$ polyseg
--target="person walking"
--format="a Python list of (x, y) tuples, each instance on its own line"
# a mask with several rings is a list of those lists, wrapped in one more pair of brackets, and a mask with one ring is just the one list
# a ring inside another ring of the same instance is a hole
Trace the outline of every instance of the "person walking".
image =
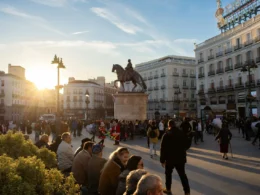
[(202, 124), (200, 119), (198, 122), (197, 138), (197, 142), (199, 138), (201, 141), (201, 142), (205, 142), (203, 141), (203, 137)]
[(158, 143), (159, 131), (157, 127), (155, 122), (152, 122), (152, 126), (148, 129), (147, 134), (148, 138), (149, 136), (150, 148), (150, 155), (152, 159), (153, 157), (153, 149), (154, 151), (154, 155), (158, 155), (156, 153), (156, 144)]
[(161, 139), (164, 133), (164, 128), (165, 130), (163, 120), (161, 120), (159, 124), (159, 133), (160, 131), (159, 139)]
[(228, 151), (228, 147), (231, 139), (232, 138), (232, 134), (228, 128), (227, 124), (223, 122), (222, 127), (219, 132), (215, 139), (215, 140), (219, 140), (220, 148), (220, 152), (223, 153), (223, 159), (224, 159), (228, 160), (228, 156), (227, 155)]
[(171, 194), (172, 174), (174, 168), (176, 169), (181, 181), (185, 195), (190, 195), (190, 189), (189, 182), (187, 176), (185, 172), (185, 165), (187, 161), (186, 156), (186, 150), (188, 149), (187, 138), (184, 132), (177, 128), (175, 122), (171, 119), (168, 124), (169, 129), (165, 133), (162, 138), (161, 145), (161, 152), (160, 161), (162, 165), (163, 168), (165, 168), (166, 186), (166, 188), (162, 191), (167, 194)]

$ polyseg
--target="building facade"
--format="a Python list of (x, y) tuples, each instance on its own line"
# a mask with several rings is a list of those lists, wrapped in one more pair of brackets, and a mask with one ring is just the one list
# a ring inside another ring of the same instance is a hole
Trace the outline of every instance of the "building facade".
[(196, 63), (195, 58), (190, 57), (176, 56), (167, 56), (158, 59), (136, 65), (135, 70), (141, 74), (147, 86), (148, 99), (148, 103), (147, 118), (149, 119), (156, 118), (156, 116), (167, 116), (172, 117), (181, 116), (179, 117), (191, 116), (192, 117), (196, 115), (196, 76), (195, 72), (196, 68)]
[[(259, 102), (260, 70), (260, 16), (258, 15), (251, 19), (228, 30), (200, 44), (196, 45), (195, 52), (197, 64), (197, 88), (198, 110), (197, 110), (199, 117), (201, 111), (206, 105), (210, 107), (215, 114), (223, 115), (224, 112), (234, 117), (243, 117), (248, 116), (250, 109), (255, 114), (260, 114), (259, 109)], [(258, 65), (259, 68), (251, 69), (250, 74), (250, 78), (248, 71), (242, 72), (242, 68), (250, 66), (255, 63)], [(252, 101), (247, 99), (248, 94), (256, 98)], [(251, 88), (249, 93), (249, 87)]]
[[(106, 86), (104, 77), (98, 77), (97, 79), (83, 80), (76, 80), (73, 78), (69, 78), (68, 84), (64, 85), (63, 104), (63, 112), (65, 118), (74, 117), (84, 119), (94, 119), (107, 118), (112, 117), (113, 112), (111, 109), (113, 110), (112, 103), (113, 105), (112, 97), (112, 93), (116, 93), (116, 89), (109, 86)], [(88, 97), (86, 97), (86, 93), (88, 93)]]
[(12, 66), (10, 63), (8, 66), (8, 73), (1, 71), (0, 74), (1, 85), (0, 88), (0, 97), (1, 101), (0, 106), (0, 121), (12, 121), (19, 122), (23, 120), (35, 120), (35, 115), (36, 109), (35, 104), (34, 95), (37, 91), (35, 85), (29, 81), (25, 80), (25, 69), (20, 66)]

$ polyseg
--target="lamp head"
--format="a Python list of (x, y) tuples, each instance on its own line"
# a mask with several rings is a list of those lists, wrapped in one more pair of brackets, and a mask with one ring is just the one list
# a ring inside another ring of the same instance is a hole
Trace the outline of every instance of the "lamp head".
[(85, 95), (87, 97), (89, 97), (89, 93), (87, 89)]
[(54, 64), (58, 64), (59, 63), (59, 59), (55, 53), (55, 55), (53, 61), (50, 63)]
[(62, 58), (61, 58), (58, 64), (58, 68), (65, 68), (65, 66), (64, 66)]
[(251, 62), (250, 68), (257, 68), (258, 66), (256, 64), (254, 60), (252, 60), (252, 64)]
[(244, 65), (241, 70), (241, 72), (247, 72), (248, 70)]

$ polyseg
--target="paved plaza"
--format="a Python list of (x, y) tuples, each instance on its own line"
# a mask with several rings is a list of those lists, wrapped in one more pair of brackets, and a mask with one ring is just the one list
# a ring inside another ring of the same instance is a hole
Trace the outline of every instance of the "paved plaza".
[[(191, 188), (191, 194), (194, 195), (242, 195), (259, 195), (260, 191), (260, 151), (257, 146), (252, 146), (251, 142), (244, 141), (234, 128), (233, 131), (232, 147), (234, 159), (229, 153), (229, 160), (223, 160), (219, 152), (219, 148), (217, 143), (212, 135), (204, 134), (204, 143), (199, 143), (199, 145), (194, 147), (194, 145), (188, 150), (188, 163), (186, 164), (187, 172)], [(155, 159), (151, 159), (149, 153), (146, 142), (147, 139), (136, 135), (135, 140), (129, 140), (125, 142), (121, 142), (120, 145), (129, 148), (131, 154), (139, 155), (143, 157), (145, 167), (149, 172), (157, 174), (165, 181), (164, 176), (164, 170), (159, 162), (159, 150), (158, 155)], [(182, 187), (179, 178), (175, 170), (173, 176), (172, 192), (176, 195), (183, 195)], [(105, 140), (104, 157), (108, 158), (109, 154), (118, 147), (113, 145), (113, 141), (108, 138)], [(83, 129), (83, 135), (80, 137), (73, 138), (72, 143), (74, 150), (80, 145), (82, 137), (90, 137), (87, 132)], [(158, 144), (157, 148), (159, 149), (161, 145)], [(95, 141), (99, 140), (97, 137)]]

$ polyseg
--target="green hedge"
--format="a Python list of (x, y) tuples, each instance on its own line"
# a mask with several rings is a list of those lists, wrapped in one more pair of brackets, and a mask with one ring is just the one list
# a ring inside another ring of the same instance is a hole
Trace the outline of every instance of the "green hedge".
[(30, 195), (50, 195), (54, 194), (65, 195), (73, 195), (77, 194), (79, 190), (79, 186), (75, 184), (75, 180), (71, 173), (70, 177), (65, 177), (60, 171), (56, 169), (57, 165), (56, 154), (52, 152), (45, 148), (39, 149), (29, 140), (25, 140), (23, 134), (9, 132), (5, 135), (0, 135), (0, 194)]

